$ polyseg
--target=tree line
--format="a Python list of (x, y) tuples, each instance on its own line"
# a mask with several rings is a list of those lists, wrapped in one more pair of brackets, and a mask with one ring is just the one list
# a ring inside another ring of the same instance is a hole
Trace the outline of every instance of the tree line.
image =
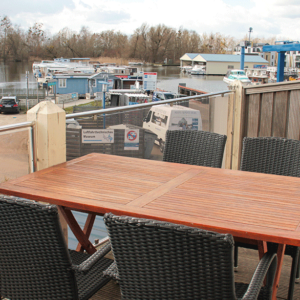
[[(87, 57), (94, 58), (105, 57), (134, 59), (152, 63), (160, 63), (164, 62), (173, 63), (178, 63), (181, 56), (187, 53), (210, 53), (219, 54), (232, 53), (234, 48), (239, 41), (232, 37), (223, 35), (219, 33), (200, 34), (193, 30), (188, 30), (183, 28), (175, 29), (162, 24), (151, 26), (145, 23), (138, 28), (130, 35), (123, 34), (122, 32), (113, 30), (108, 30), (97, 33), (93, 33), (86, 27), (82, 27), (80, 31), (76, 32), (66, 27), (53, 35), (43, 30), (43, 24), (37, 22), (27, 30), (22, 29), (20, 26), (12, 24), (8, 16), (3, 16), (0, 21), (0, 60), (5, 61), (24, 61), (38, 58), (43, 59), (51, 59), (61, 57)], [(256, 42), (262, 41), (256, 38)]]

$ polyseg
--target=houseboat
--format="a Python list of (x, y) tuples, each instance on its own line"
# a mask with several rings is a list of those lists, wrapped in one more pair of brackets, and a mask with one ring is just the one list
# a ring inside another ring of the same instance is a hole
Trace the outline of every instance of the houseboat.
[(56, 94), (65, 94), (78, 93), (78, 98), (85, 98), (87, 93), (92, 96), (98, 92), (102, 92), (102, 87), (105, 81), (107, 83), (107, 90), (114, 88), (116, 88), (119, 79), (113, 75), (109, 75), (105, 73), (88, 74), (72, 73), (65, 73), (61, 74), (53, 74), (53, 80), (56, 81)]
[(257, 85), (264, 84), (269, 82), (269, 75), (267, 70), (265, 69), (258, 69), (256, 68), (252, 69), (248, 68), (250, 69), (246, 69), (246, 74), (247, 76), (251, 81), (253, 85)]
[(96, 71), (94, 65), (89, 63), (89, 58), (57, 58), (53, 60), (44, 60), (40, 62), (34, 62), (32, 66), (32, 70), (34, 75), (40, 83), (46, 82), (53, 79), (53, 75), (60, 73), (70, 72), (73, 73), (94, 74)]

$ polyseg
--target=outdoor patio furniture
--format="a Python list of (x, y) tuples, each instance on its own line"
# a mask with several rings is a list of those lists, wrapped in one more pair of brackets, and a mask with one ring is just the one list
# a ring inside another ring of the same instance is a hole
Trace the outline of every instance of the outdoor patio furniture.
[[(251, 138), (245, 137), (243, 140), (243, 146), (240, 170), (244, 171), (280, 175), (298, 177), (300, 177), (300, 141), (277, 137), (263, 137)], [(288, 295), (288, 299), (293, 299), (293, 294), (295, 281), (295, 277), (299, 278), (299, 247), (291, 246), (287, 245), (286, 247), (285, 254), (292, 256), (292, 266), (291, 270), (289, 291)], [(240, 243), (236, 243), (235, 248), (235, 266), (237, 266), (238, 260), (238, 247), (257, 249), (255, 245)], [(268, 243), (268, 248), (276, 248), (276, 245), (272, 243)]]
[[(108, 231), (115, 260), (115, 268), (103, 273), (118, 280), (121, 289), (122, 299), (215, 299), (258, 299), (271, 299), (273, 283), (277, 264), (277, 254), (266, 253), (258, 265), (249, 285), (242, 283), (234, 283), (233, 253), (234, 241), (231, 234), (222, 234), (171, 223), (125, 216), (118, 216), (108, 213), (103, 217)], [(265, 276), (266, 276), (266, 285), (262, 287)]]
[(42, 204), (28, 200), (14, 197), (2, 196), (0, 200), (0, 239), (1, 243), (0, 250), (0, 296), (11, 300), (18, 299), (88, 299), (110, 280), (103, 277), (103, 270), (110, 266), (113, 261), (104, 257), (110, 250), (110, 245), (104, 247), (93, 255), (68, 250), (61, 229), (57, 208), (53, 205)]
[[(95, 215), (103, 215), (108, 212), (120, 215), (145, 218), (185, 225), (221, 233), (227, 233), (246, 242), (264, 244), (266, 240), (271, 242), (278, 243), (277, 254), (277, 268), (274, 282), (272, 299), (276, 300), (283, 264), (284, 252), (287, 244), (300, 247), (299, 230), (300, 215), (299, 188), (300, 178), (199, 166), (103, 154), (94, 153), (46, 169), (4, 182), (0, 184), (0, 194), (12, 195), (57, 205), (82, 248), (88, 253), (92, 254), (97, 251), (89, 238)], [(73, 216), (74, 210), (89, 213), (85, 224), (82, 228)]]
[(215, 133), (203, 131), (185, 130), (176, 130), (172, 131), (168, 130), (166, 134), (166, 138), (165, 147), (163, 155), (163, 161), (174, 162), (178, 163), (212, 167), (221, 168), (226, 140), (228, 136)]

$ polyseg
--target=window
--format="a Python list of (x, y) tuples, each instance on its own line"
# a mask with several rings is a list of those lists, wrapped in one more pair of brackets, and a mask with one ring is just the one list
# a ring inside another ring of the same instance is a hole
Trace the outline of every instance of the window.
[(151, 119), (152, 111), (149, 111), (147, 116), (144, 121), (148, 123)]
[(234, 69), (234, 66), (230, 65), (228, 65), (228, 69)]
[(159, 126), (166, 127), (167, 122), (168, 118), (167, 116), (162, 117), (156, 113), (154, 111), (151, 122)]
[(67, 84), (66, 79), (59, 79), (59, 88), (66, 88), (67, 86)]
[(91, 79), (91, 85), (92, 87), (96, 87), (96, 80), (95, 79)]

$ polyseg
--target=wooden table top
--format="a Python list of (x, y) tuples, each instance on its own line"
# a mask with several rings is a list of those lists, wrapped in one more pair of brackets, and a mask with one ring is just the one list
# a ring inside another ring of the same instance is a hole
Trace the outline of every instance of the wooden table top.
[(300, 182), (299, 178), (204, 167), (165, 162), (93, 153), (77, 159), (0, 184), (0, 193), (22, 197), (67, 207), (71, 209), (99, 214), (110, 212), (119, 215), (129, 215), (167, 221), (224, 233), (230, 233), (235, 236), (256, 240), (270, 241), (285, 244), (300, 246)]

